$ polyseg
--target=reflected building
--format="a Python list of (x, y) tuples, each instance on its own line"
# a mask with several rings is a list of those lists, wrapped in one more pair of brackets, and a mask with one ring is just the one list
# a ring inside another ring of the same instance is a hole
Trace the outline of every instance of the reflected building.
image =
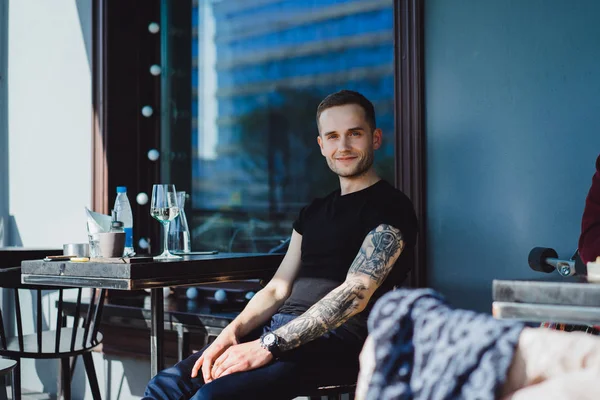
[(225, 0), (221, 1), (199, 0), (194, 3), (193, 127), (194, 133), (193, 207), (204, 209), (240, 208), (244, 210), (296, 211), (311, 198), (330, 190), (331, 177), (327, 177), (327, 167), (316, 147), (317, 129), (314, 116), (318, 102), (327, 94), (343, 88), (360, 91), (376, 105), (378, 123), (388, 138), (376, 158), (393, 160), (393, 95), (394, 91), (393, 40), (393, 0)]

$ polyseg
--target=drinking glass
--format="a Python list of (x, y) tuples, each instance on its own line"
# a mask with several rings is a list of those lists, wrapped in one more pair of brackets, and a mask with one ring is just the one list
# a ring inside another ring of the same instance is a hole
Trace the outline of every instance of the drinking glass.
[(169, 223), (179, 214), (180, 210), (176, 192), (175, 186), (171, 184), (155, 184), (153, 186), (150, 212), (151, 216), (161, 222), (164, 228), (164, 250), (162, 254), (154, 257), (155, 260), (166, 259), (181, 259), (182, 257), (171, 254), (168, 249), (168, 243)]
[(177, 195), (180, 213), (170, 224), (169, 227), (169, 239), (168, 246), (172, 254), (176, 254), (189, 253), (191, 250), (191, 245), (190, 234), (185, 211), (186, 191), (178, 191)]

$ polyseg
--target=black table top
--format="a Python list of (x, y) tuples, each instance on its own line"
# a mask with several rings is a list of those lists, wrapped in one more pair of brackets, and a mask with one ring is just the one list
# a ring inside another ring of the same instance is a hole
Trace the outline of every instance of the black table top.
[(493, 280), (493, 301), (503, 302), (528, 303), (551, 305), (577, 306), (600, 307), (600, 282), (589, 282), (585, 276), (574, 276), (567, 278), (561, 278), (553, 280)]
[(58, 255), (62, 254), (62, 249), (54, 248), (55, 249), (22, 247), (0, 247), (0, 268), (20, 267), (22, 260), (31, 260), (40, 259), (50, 255)]
[(88, 287), (128, 290), (169, 286), (180, 286), (248, 279), (266, 279), (272, 276), (283, 259), (283, 254), (246, 253), (221, 253), (213, 255), (187, 255), (181, 260), (148, 260), (144, 262), (134, 263), (112, 262), (92, 262), (82, 263), (59, 261), (25, 261), (21, 263), (22, 283), (42, 285)]

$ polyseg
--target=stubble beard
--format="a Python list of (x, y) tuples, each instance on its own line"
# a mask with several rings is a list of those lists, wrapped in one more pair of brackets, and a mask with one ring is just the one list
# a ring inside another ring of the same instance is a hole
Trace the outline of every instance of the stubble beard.
[(347, 178), (355, 178), (360, 176), (364, 174), (373, 166), (374, 156), (373, 152), (367, 152), (364, 157), (360, 159), (356, 166), (352, 170), (348, 171), (341, 171), (336, 167), (336, 163), (335, 159), (327, 158), (327, 162), (329, 167), (334, 173), (340, 177)]

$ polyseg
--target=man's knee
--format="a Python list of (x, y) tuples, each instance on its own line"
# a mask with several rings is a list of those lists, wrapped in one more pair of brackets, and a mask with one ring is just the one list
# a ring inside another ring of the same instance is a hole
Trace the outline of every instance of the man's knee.
[(220, 380), (218, 379), (210, 383), (202, 386), (193, 396), (190, 400), (231, 400), (243, 398), (244, 399), (251, 400), (256, 398), (254, 391), (245, 386), (243, 381), (236, 384), (230, 380)]
[(189, 397), (190, 393), (186, 393), (190, 388), (185, 384), (184, 379), (180, 370), (174, 367), (170, 367), (160, 372), (151, 379), (145, 391), (144, 397), (159, 400), (178, 400), (187, 395)]
[(211, 384), (207, 384), (200, 388), (193, 396), (190, 400), (213, 400), (226, 399), (222, 396), (225, 395), (219, 389), (218, 385)]
[(151, 379), (145, 391), (144, 400), (148, 399), (165, 400), (177, 400), (189, 398), (203, 383), (201, 376), (191, 379), (191, 373), (193, 366), (202, 353), (198, 351), (186, 359), (178, 363), (174, 366), (161, 371)]

